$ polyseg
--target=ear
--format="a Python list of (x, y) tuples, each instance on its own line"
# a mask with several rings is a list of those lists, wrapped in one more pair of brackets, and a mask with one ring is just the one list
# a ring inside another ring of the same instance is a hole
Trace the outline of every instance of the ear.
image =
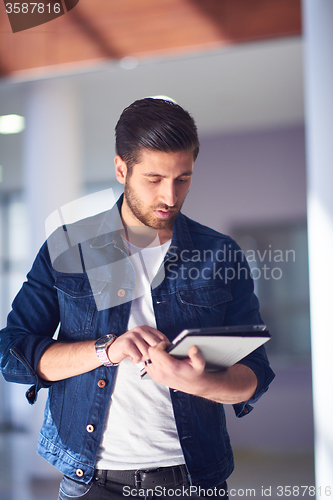
[(123, 160), (119, 155), (117, 155), (114, 160), (115, 164), (115, 169), (116, 177), (119, 183), (124, 184), (125, 184), (126, 177), (127, 173), (127, 168), (126, 164)]

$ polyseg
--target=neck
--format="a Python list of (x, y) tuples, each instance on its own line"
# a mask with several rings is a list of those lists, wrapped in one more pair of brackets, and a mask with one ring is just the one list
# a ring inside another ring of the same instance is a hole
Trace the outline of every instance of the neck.
[(172, 231), (168, 232), (164, 231), (159, 231), (147, 226), (128, 226), (124, 223), (124, 232), (123, 237), (130, 243), (136, 246), (141, 248), (145, 248), (149, 246), (157, 246), (162, 245), (168, 241), (172, 238)]
[(161, 245), (172, 239), (173, 230), (171, 229), (167, 230), (165, 230), (157, 231), (160, 242)]

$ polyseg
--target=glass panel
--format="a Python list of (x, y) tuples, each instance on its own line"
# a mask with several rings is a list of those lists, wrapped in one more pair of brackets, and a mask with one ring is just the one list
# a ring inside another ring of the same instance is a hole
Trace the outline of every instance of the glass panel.
[(255, 280), (255, 286), (260, 302), (262, 315), (272, 334), (272, 340), (266, 345), (270, 354), (285, 358), (310, 358), (310, 329), (307, 232), (306, 223), (288, 224), (277, 225), (264, 225), (249, 227), (236, 227), (232, 233), (247, 257)]

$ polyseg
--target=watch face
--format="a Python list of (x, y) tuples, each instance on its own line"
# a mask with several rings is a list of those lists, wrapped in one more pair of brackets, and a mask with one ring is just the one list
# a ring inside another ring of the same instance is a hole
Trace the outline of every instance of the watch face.
[(115, 337), (114, 336), (113, 334), (108, 334), (96, 340), (95, 345), (97, 347), (102, 347), (104, 346)]

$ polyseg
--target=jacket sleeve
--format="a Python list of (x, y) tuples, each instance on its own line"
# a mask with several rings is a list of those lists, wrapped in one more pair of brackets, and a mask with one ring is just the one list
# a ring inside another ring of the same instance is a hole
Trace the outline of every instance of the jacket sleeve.
[[(243, 253), (236, 243), (235, 245), (234, 257), (230, 271), (230, 278), (232, 282), (232, 300), (227, 312), (225, 319), (225, 325), (248, 325), (263, 324), (259, 309), (259, 302), (254, 292), (254, 285), (249, 266)], [(255, 393), (252, 398), (245, 402), (233, 405), (237, 417), (241, 417), (249, 413), (254, 408), (250, 405), (254, 403), (268, 390), (269, 385), (275, 377), (274, 373), (270, 367), (269, 361), (267, 357), (265, 346), (261, 346), (240, 361), (239, 363), (246, 365), (254, 372), (257, 378), (257, 387)]]
[(59, 323), (59, 310), (57, 297), (47, 243), (45, 243), (41, 249), (25, 282), (13, 302), (11, 311), (8, 316), (7, 325), (0, 333), (0, 367), (2, 374), (7, 381), (25, 384), (33, 384), (32, 388), (27, 392), (27, 397), (30, 403), (35, 402), (38, 390), (42, 387), (49, 387), (51, 384), (39, 378), (36, 371), (39, 360), (46, 349), (54, 342), (53, 337)]

